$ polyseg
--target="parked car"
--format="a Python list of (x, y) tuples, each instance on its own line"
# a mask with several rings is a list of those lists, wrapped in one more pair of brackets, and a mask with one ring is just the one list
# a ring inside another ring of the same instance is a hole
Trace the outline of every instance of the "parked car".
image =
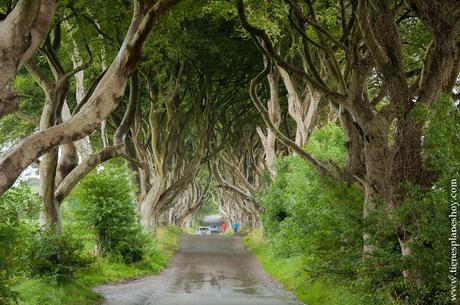
[(219, 233), (220, 231), (219, 226), (216, 224), (212, 224), (209, 226), (211, 233)]
[(197, 235), (210, 235), (211, 233), (211, 229), (208, 227), (199, 227), (196, 232)]

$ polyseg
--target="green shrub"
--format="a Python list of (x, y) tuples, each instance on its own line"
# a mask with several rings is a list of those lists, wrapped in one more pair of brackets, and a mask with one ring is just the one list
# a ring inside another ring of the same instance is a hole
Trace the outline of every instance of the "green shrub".
[(82, 254), (83, 247), (81, 242), (74, 237), (67, 233), (62, 233), (58, 235), (52, 230), (49, 231), (39, 231), (30, 244), (27, 252), (27, 256), (29, 275), (34, 278), (44, 278), (52, 282), (61, 283), (74, 277), (75, 270), (88, 266), (92, 260)]
[[(350, 188), (343, 183), (336, 183), (319, 177), (306, 162), (295, 156), (290, 156), (279, 159), (276, 164), (277, 176), (269, 187), (260, 194), (259, 200), (264, 208), (263, 220), (266, 236), (269, 240), (274, 254), (284, 258), (302, 256), (304, 263), (304, 268), (312, 278), (325, 276), (348, 280), (357, 276), (357, 268), (361, 260), (362, 248), (362, 208), (363, 200), (359, 187), (355, 185)], [(328, 125), (314, 133), (308, 145), (308, 151), (312, 152), (318, 159), (333, 159), (338, 163), (343, 162), (344, 154), (344, 142), (340, 128), (334, 125)]]
[(14, 303), (17, 299), (17, 294), (11, 289), (15, 282), (15, 276), (24, 269), (24, 257), (26, 244), (32, 230), (31, 225), (28, 225), (27, 216), (37, 213), (39, 204), (37, 197), (32, 193), (30, 189), (25, 183), (21, 184), (11, 189), (6, 193), (0, 197), (0, 304), (9, 304)]
[(15, 300), (17, 296), (11, 289), (12, 283), (13, 285), (12, 278), (14, 269), (15, 257), (14, 253), (19, 243), (19, 234), (17, 230), (19, 222), (17, 212), (15, 209), (4, 204), (4, 200), (0, 200), (0, 278), (0, 304), (9, 304)]
[(130, 188), (128, 178), (124, 173), (114, 168), (108, 168), (89, 175), (80, 183), (73, 195), (74, 199), (71, 203), (75, 211), (74, 212), (78, 220), (90, 227), (94, 232), (98, 251), (105, 256), (120, 256), (125, 262), (129, 263), (141, 261), (148, 248), (152, 246), (153, 240), (149, 233), (144, 231), (137, 221), (137, 214), (135, 210)]

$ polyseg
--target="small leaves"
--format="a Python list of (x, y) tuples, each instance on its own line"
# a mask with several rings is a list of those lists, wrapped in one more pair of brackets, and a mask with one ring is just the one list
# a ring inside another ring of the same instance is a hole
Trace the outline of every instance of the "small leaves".
[(122, 169), (109, 165), (103, 169), (86, 177), (79, 185), (72, 195), (76, 200), (73, 212), (75, 216), (82, 224), (93, 228), (96, 238), (96, 242), (101, 248), (103, 256), (120, 256), (128, 263), (141, 260), (149, 244), (149, 239), (141, 227), (137, 222), (137, 215), (134, 209), (133, 199), (127, 174)]

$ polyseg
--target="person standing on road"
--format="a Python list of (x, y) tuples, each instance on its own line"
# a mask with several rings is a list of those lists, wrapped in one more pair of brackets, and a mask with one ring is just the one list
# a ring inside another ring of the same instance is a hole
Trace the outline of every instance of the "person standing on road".
[(222, 234), (225, 234), (227, 228), (227, 224), (224, 222), (223, 224), (222, 222), (221, 229)]
[(234, 223), (233, 226), (234, 234), (237, 234), (239, 225), (237, 224), (239, 223)]

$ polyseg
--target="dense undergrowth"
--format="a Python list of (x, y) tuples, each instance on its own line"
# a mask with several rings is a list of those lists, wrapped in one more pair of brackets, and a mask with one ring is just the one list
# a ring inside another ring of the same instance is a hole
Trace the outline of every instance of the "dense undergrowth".
[(390, 305), (397, 304), (389, 301), (377, 303), (366, 303), (366, 292), (335, 281), (333, 279), (325, 277), (321, 279), (313, 280), (308, 271), (304, 270), (306, 266), (303, 257), (299, 255), (288, 257), (281, 257), (274, 252), (263, 236), (263, 231), (260, 229), (252, 231), (246, 236), (243, 241), (246, 247), (251, 250), (260, 262), (267, 273), (279, 282), (283, 284), (286, 289), (295, 293), (299, 300), (309, 305), (356, 305), (373, 304)]
[(22, 184), (12, 189), (0, 199), (0, 215), (3, 220), (0, 224), (0, 235), (2, 246), (0, 250), (0, 304), (45, 305), (79, 305), (100, 304), (102, 300), (92, 289), (95, 285), (156, 274), (166, 266), (169, 258), (178, 247), (178, 235), (182, 232), (180, 228), (170, 227), (158, 228), (155, 235), (142, 228), (138, 223), (127, 178), (115, 163), (110, 166), (87, 177), (63, 205), (62, 234), (56, 235), (53, 230), (45, 231), (39, 229), (38, 220), (39, 200), (26, 184)]
[(19, 304), (28, 305), (86, 305), (99, 304), (103, 301), (100, 296), (92, 290), (93, 287), (100, 284), (109, 283), (156, 274), (166, 267), (168, 259), (178, 247), (178, 240), (177, 236), (182, 232), (180, 228), (173, 227), (158, 228), (156, 243), (158, 250), (155, 254), (145, 258), (141, 261), (130, 264), (120, 261), (104, 258), (95, 258), (93, 262), (85, 268), (77, 269), (74, 279), (66, 281), (63, 283), (51, 283), (46, 279), (17, 279), (20, 283), (13, 289), (19, 293)]

